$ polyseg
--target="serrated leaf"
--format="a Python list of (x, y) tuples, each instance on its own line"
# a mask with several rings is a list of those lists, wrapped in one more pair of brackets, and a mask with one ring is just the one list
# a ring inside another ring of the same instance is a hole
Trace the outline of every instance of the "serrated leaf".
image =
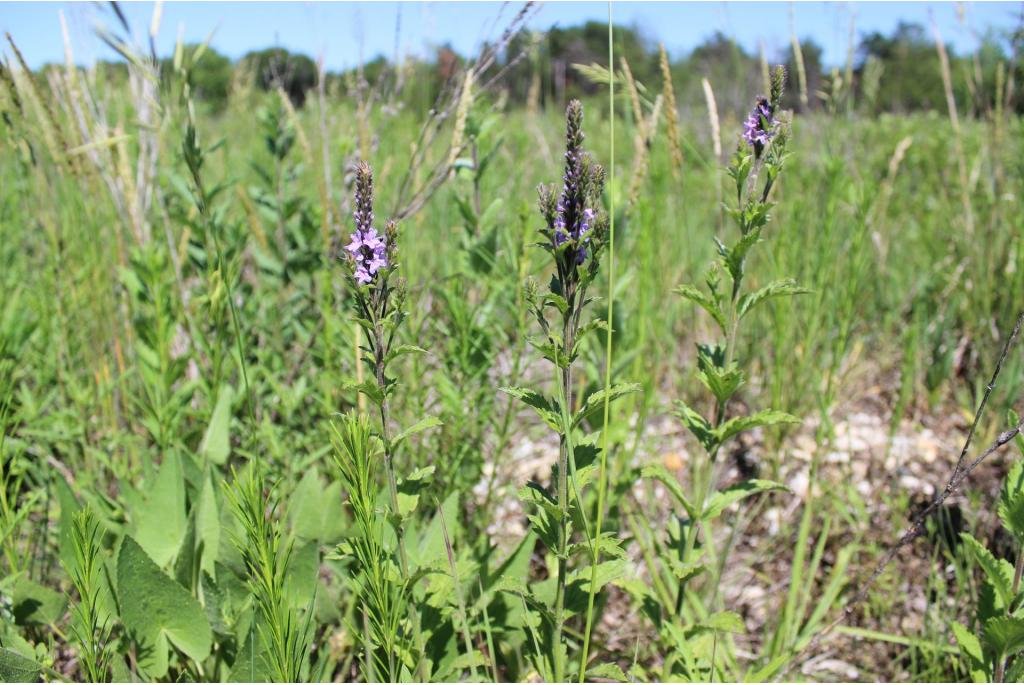
[(384, 363), (388, 364), (398, 357), (409, 354), (425, 354), (426, 350), (418, 346), (407, 344), (403, 344), (392, 348), (385, 357)]
[(698, 561), (688, 562), (680, 562), (675, 556), (664, 556), (665, 560), (671, 572), (679, 582), (687, 582), (707, 571), (707, 568), (705, 564)]
[(201, 607), (188, 591), (164, 573), (133, 538), (127, 536), (122, 542), (117, 563), (117, 586), (122, 623), (138, 646), (139, 666), (149, 677), (158, 678), (166, 676), (168, 665), (168, 641), (197, 662), (201, 662), (210, 654), (212, 643), (212, 630)]
[(807, 294), (809, 290), (800, 286), (791, 278), (773, 282), (759, 289), (740, 298), (738, 306), (738, 318), (742, 319), (746, 314), (763, 301), (773, 297)]
[(714, 430), (719, 442), (723, 443), (730, 438), (740, 433), (754, 428), (787, 423), (792, 424), (799, 424), (801, 420), (787, 413), (775, 410), (764, 410), (747, 416), (737, 417), (728, 420)]
[(616, 682), (628, 682), (629, 678), (616, 663), (602, 663), (589, 668), (586, 673), (587, 680), (601, 679), (610, 680)]
[(663, 484), (675, 498), (684, 509), (691, 520), (697, 519), (697, 513), (695, 507), (690, 503), (677, 479), (662, 464), (654, 464), (643, 467), (642, 473), (642, 477), (651, 478), (657, 480)]
[(741, 634), (746, 632), (745, 626), (740, 616), (734, 612), (730, 611), (722, 611), (713, 614), (698, 624), (698, 627), (716, 631)]
[(718, 324), (723, 332), (726, 330), (726, 320), (717, 303), (713, 297), (709, 294), (705, 293), (690, 285), (682, 285), (675, 288), (674, 292), (703, 308)]
[(714, 493), (709, 499), (700, 518), (704, 520), (710, 520), (716, 518), (730, 505), (754, 494), (775, 490), (789, 491), (788, 487), (773, 481), (757, 479), (751, 479), (733, 485), (723, 490)]
[(1007, 561), (995, 558), (987, 548), (969, 533), (961, 533), (961, 538), (975, 560), (985, 573), (989, 583), (995, 591), (997, 597), (1003, 608), (1009, 606), (1013, 598), (1012, 589), (1013, 567)]
[(199, 453), (211, 462), (218, 465), (226, 463), (230, 453), (230, 432), (231, 408), (233, 393), (231, 386), (225, 384), (219, 390), (216, 404), (211, 416), (210, 421), (199, 447)]
[(376, 404), (380, 404), (384, 399), (384, 393), (375, 381), (365, 381), (361, 383), (349, 383), (344, 386), (346, 390), (354, 390), (365, 395)]
[(605, 401), (611, 402), (623, 396), (639, 391), (642, 387), (637, 383), (622, 383), (613, 385), (606, 389), (599, 390), (590, 395), (578, 411), (573, 419), (573, 428), (577, 427), (592, 416), (603, 411)]
[(716, 442), (716, 434), (711, 425), (705, 418), (681, 401), (677, 401), (675, 410), (673, 413), (682, 420), (684, 424), (705, 449), (710, 452), (713, 448)]
[(1017, 539), (1019, 543), (1024, 544), (1024, 461), (1016, 461), (1003, 481), (998, 506), (998, 514), (1003, 524)]
[(982, 637), (984, 641), (997, 655), (1006, 656), (1011, 656), (1024, 649), (1024, 618), (1004, 616), (989, 619), (985, 624), (982, 631)]
[(413, 435), (433, 427), (443, 425), (441, 421), (435, 417), (426, 417), (397, 434), (391, 441), (391, 447), (395, 449), (399, 444)]
[(529, 406), (555, 431), (562, 431), (560, 415), (553, 404), (549, 399), (537, 392), (526, 388), (516, 387), (501, 387), (501, 391), (518, 399)]
[(957, 622), (952, 622), (951, 627), (963, 655), (968, 663), (968, 668), (973, 682), (979, 683), (988, 682), (989, 678), (987, 672), (986, 661), (981, 644), (977, 637), (964, 626)]
[(26, 682), (36, 682), (42, 669), (41, 665), (9, 649), (0, 647), (0, 680), (11, 683)]

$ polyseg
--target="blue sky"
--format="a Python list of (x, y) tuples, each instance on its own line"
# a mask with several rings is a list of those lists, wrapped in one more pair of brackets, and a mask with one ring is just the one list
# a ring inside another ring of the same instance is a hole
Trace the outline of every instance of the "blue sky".
[[(234, 59), (250, 50), (277, 45), (315, 57), (323, 55), (328, 69), (343, 69), (380, 54), (393, 56), (396, 44), (396, 25), (399, 53), (424, 54), (429, 46), (449, 42), (462, 54), (472, 53), (486, 37), (495, 38), (522, 4), (491, 2), (359, 2), (345, 3), (289, 2), (164, 2), (157, 46), (161, 54), (170, 54), (180, 30), (188, 42), (200, 42), (214, 31), (212, 45)], [(1019, 24), (1023, 3), (970, 2), (961, 4), (967, 19), (966, 27), (958, 18), (956, 4), (944, 2), (658, 2), (617, 2), (613, 4), (614, 21), (638, 26), (649, 37), (664, 42), (672, 55), (684, 54), (718, 29), (753, 51), (763, 40), (770, 57), (788, 47), (791, 13), (799, 37), (811, 37), (823, 47), (825, 64), (841, 64), (845, 58), (851, 15), (855, 16), (858, 35), (872, 31), (890, 32), (901, 19), (927, 25), (933, 15), (945, 40), (959, 52), (974, 50), (978, 35), (989, 28), (1011, 29)], [(113, 58), (113, 52), (96, 39), (91, 28), (98, 22), (112, 24), (112, 13), (95, 2), (0, 2), (0, 30), (10, 31), (31, 67), (64, 59), (58, 12), (64, 10), (78, 63)], [(537, 29), (607, 18), (608, 6), (603, 2), (544, 2), (530, 25)], [(141, 37), (148, 33), (154, 2), (123, 3), (122, 7)]]

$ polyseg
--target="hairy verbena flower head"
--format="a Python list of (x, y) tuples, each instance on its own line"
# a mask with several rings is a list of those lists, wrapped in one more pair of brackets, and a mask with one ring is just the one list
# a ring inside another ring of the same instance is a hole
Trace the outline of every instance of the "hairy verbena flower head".
[(768, 98), (758, 95), (753, 109), (744, 124), (743, 139), (755, 149), (755, 154), (759, 155), (774, 134), (776, 122), (773, 115), (773, 108)]
[(603, 186), (603, 171), (600, 166), (593, 163), (583, 149), (582, 106), (578, 100), (572, 100), (567, 109), (565, 166), (561, 193), (556, 198), (554, 189), (542, 186), (539, 190), (541, 210), (545, 218), (554, 248), (565, 248), (565, 253), (572, 264), (582, 265), (587, 259), (598, 217), (596, 208)]
[[(356, 175), (355, 208), (353, 214), (356, 229), (351, 235), (351, 241), (345, 248), (352, 262), (354, 278), (359, 285), (366, 285), (372, 282), (381, 270), (388, 268), (388, 246), (384, 236), (379, 235), (373, 224), (374, 218), (372, 207), (373, 199), (373, 190), (372, 171), (366, 162), (360, 162), (357, 168)], [(394, 234), (390, 222), (388, 234)]]

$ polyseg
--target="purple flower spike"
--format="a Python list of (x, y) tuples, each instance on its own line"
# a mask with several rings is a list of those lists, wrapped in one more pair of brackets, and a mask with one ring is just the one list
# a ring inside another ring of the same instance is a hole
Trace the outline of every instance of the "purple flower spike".
[(776, 123), (768, 99), (763, 96), (759, 96), (752, 111), (744, 123), (743, 139), (755, 149), (755, 154), (759, 155), (775, 133), (774, 127)]
[(372, 224), (374, 218), (372, 210), (372, 173), (368, 165), (361, 163), (357, 169), (354, 218), (356, 229), (351, 235), (351, 241), (346, 247), (354, 263), (354, 278), (359, 285), (366, 285), (371, 283), (378, 272), (388, 268), (387, 245)]

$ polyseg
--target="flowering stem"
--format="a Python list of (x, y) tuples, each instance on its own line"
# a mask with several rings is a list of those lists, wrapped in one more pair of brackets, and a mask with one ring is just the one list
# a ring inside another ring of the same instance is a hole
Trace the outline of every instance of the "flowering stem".
[[(561, 646), (564, 621), (564, 602), (567, 577), (568, 527), (569, 516), (568, 481), (571, 425), (566, 425), (565, 431), (560, 438), (560, 446), (558, 480), (558, 504), (561, 517), (559, 529), (558, 571), (555, 606), (555, 634), (554, 645), (555, 681), (564, 682), (565, 663)], [(571, 412), (572, 382), (572, 370), (570, 362), (561, 371), (561, 399), (564, 407), (563, 413)], [(573, 316), (570, 312), (563, 318), (563, 350), (567, 356), (572, 352)], [(567, 298), (570, 304), (569, 311), (573, 311), (571, 294)]]
[[(410, 574), (404, 535), (404, 526), (399, 515), (398, 494), (392, 447), (389, 435), (389, 410), (386, 395), (385, 357), (386, 351), (383, 326), (379, 319), (374, 318), (374, 356), (376, 381), (382, 395), (379, 407), (381, 426), (381, 436), (384, 444), (385, 470), (387, 475), (391, 509), (396, 521), (396, 535), (398, 542), (398, 552), (403, 584), (408, 582)], [(411, 619), (414, 640), (419, 656), (418, 666), (420, 679), (425, 682), (429, 676), (424, 655), (424, 644), (419, 622), (419, 618), (414, 603), (410, 603)], [(386, 298), (382, 292), (382, 300), (386, 303)], [(381, 317), (385, 312), (380, 312)]]
[[(708, 461), (704, 466), (698, 480), (698, 496), (695, 501), (698, 520), (692, 522), (688, 530), (682, 559), (684, 563), (690, 558), (696, 545), (697, 537), (700, 531), (700, 519), (714, 480), (714, 466), (717, 460), (721, 445), (717, 443), (708, 455)], [(724, 368), (729, 369), (733, 360), (739, 322), (738, 309), (743, 273), (743, 262), (741, 262), (732, 288), (728, 322), (725, 330), (726, 336), (726, 346), (724, 360)], [(675, 614), (680, 617), (683, 606), (687, 580), (680, 580), (677, 596)], [(715, 428), (721, 426), (725, 418), (728, 400), (717, 403), (715, 419)]]

